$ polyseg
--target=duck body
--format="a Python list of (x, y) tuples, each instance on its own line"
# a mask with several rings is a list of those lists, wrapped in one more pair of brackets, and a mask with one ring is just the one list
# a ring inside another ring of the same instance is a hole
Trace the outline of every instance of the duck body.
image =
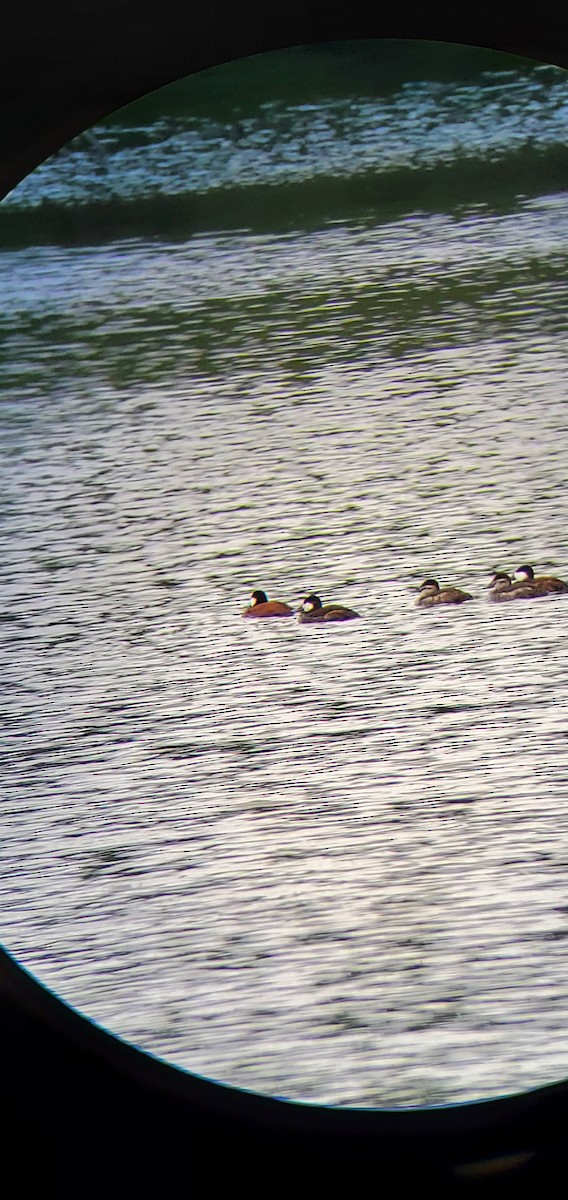
[(438, 582), (433, 579), (427, 579), (420, 587), (417, 601), (417, 605), (421, 607), (430, 607), (440, 605), (456, 605), (474, 599), (470, 594), (458, 588), (452, 587), (447, 587), (441, 588)]
[(489, 587), (489, 599), (493, 602), (505, 602), (526, 599), (534, 599), (543, 594), (538, 591), (535, 586), (526, 581), (513, 581), (508, 574), (499, 572), (494, 575)]
[(297, 613), (297, 618), (300, 623), (324, 623), (350, 620), (361, 616), (354, 610), (334, 603), (323, 605), (321, 599), (313, 593), (306, 597)]
[(268, 601), (266, 593), (260, 590), (256, 590), (252, 593), (250, 605), (242, 611), (244, 617), (256, 618), (285, 617), (294, 615), (293, 609), (285, 603), (278, 601)]
[(550, 576), (535, 576), (532, 567), (526, 565), (517, 569), (515, 574), (517, 579), (521, 584), (526, 583), (536, 589), (539, 595), (564, 594), (568, 594), (568, 583), (556, 577)]

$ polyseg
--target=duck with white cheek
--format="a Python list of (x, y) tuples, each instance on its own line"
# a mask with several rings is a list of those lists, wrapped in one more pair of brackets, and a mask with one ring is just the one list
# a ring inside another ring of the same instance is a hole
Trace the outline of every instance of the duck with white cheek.
[(242, 615), (245, 617), (260, 618), (269, 618), (289, 616), (294, 616), (293, 609), (285, 603), (278, 601), (268, 601), (265, 591), (259, 590), (255, 590), (251, 595), (249, 607), (245, 608)]
[(568, 583), (554, 576), (535, 576), (533, 568), (528, 564), (517, 569), (515, 573), (515, 580), (522, 583), (525, 582), (532, 586), (537, 590), (539, 595), (543, 595), (564, 594), (568, 593)]
[(322, 623), (344, 621), (357, 618), (361, 615), (350, 608), (334, 603), (323, 605), (321, 599), (316, 594), (312, 593), (304, 599), (297, 613), (299, 623)]

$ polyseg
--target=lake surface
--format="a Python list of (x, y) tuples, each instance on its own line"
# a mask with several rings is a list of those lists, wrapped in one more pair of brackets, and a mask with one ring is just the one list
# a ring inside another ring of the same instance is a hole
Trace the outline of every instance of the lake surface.
[[(1, 940), (39, 979), (112, 1032), (191, 1071), (269, 1094), (339, 1105), (408, 1106), (471, 1100), (549, 1083), (568, 1075), (568, 598), (496, 606), (486, 600), (491, 574), (526, 563), (567, 578), (568, 79), (563, 71), (473, 53), (468, 77), (435, 70), (363, 94), (217, 101), (213, 116), (196, 103), (191, 82), (172, 114), (165, 90), (138, 119), (134, 107), (79, 139), (23, 182), (0, 208), (2, 668)], [(362, 620), (325, 628), (241, 620), (250, 592), (258, 587), (296, 607), (310, 590), (358, 609)], [(475, 601), (455, 610), (419, 610), (414, 589), (430, 575), (472, 591)]]

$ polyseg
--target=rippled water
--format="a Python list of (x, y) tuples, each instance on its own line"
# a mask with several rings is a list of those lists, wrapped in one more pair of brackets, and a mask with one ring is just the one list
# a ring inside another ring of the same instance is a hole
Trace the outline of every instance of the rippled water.
[[(4, 944), (44, 981), (110, 1030), (193, 1071), (274, 1094), (340, 1104), (405, 1105), (465, 1100), (549, 1082), (568, 1074), (568, 766), (566, 598), (495, 607), (485, 600), (490, 574), (526, 563), (567, 576), (566, 436), (567, 192), (519, 200), (501, 212), (480, 204), (447, 212), (410, 211), (390, 220), (342, 220), (313, 231), (216, 233), (170, 244), (138, 237), (89, 246), (30, 246), (0, 255), (2, 360), (2, 611), (4, 833), (0, 847)], [(311, 590), (358, 608), (363, 620), (328, 629), (240, 619), (253, 586), (296, 605)], [(419, 611), (412, 588), (431, 574), (472, 590), (476, 602), (455, 611)]]

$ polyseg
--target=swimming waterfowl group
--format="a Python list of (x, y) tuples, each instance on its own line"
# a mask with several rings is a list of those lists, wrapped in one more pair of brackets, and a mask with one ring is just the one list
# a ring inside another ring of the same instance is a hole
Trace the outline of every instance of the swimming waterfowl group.
[(320, 597), (311, 592), (304, 600), (296, 612), (288, 605), (279, 601), (268, 601), (266, 593), (260, 590), (255, 590), (251, 595), (251, 603), (243, 612), (244, 617), (261, 618), (291, 616), (296, 615), (299, 623), (324, 623), (342, 621), (358, 618), (360, 614), (353, 610), (342, 605), (331, 603), (323, 605)]
[(489, 598), (495, 602), (505, 602), (513, 600), (534, 599), (557, 594), (568, 594), (568, 584), (559, 578), (552, 576), (535, 576), (533, 568), (528, 564), (517, 569), (513, 580), (507, 573), (499, 572), (494, 575), (489, 586)]
[[(265, 592), (261, 590), (254, 590), (249, 605), (243, 612), (243, 616), (257, 618), (287, 617), (295, 615), (300, 623), (315, 624), (351, 620), (361, 615), (354, 610), (335, 603), (323, 604), (318, 594), (310, 593), (296, 611), (289, 605), (280, 601), (269, 601)], [(527, 599), (534, 599), (568, 593), (568, 583), (554, 576), (536, 576), (531, 565), (525, 565), (517, 569), (514, 578), (504, 572), (498, 572), (493, 575), (488, 590), (488, 599), (493, 602), (505, 602)], [(428, 578), (418, 588), (417, 606), (426, 608), (442, 605), (457, 605), (474, 599), (473, 595), (455, 586), (441, 586), (436, 579)]]
[[(568, 594), (568, 583), (554, 576), (535, 576), (533, 568), (528, 564), (517, 569), (514, 578), (504, 572), (498, 572), (493, 575), (488, 588), (489, 599), (493, 602), (505, 602), (526, 599), (535, 599), (556, 594)], [(439, 604), (460, 604), (473, 598), (471, 594), (454, 587), (441, 588), (435, 579), (427, 579), (418, 590), (417, 604), (422, 607), (429, 607)]]

